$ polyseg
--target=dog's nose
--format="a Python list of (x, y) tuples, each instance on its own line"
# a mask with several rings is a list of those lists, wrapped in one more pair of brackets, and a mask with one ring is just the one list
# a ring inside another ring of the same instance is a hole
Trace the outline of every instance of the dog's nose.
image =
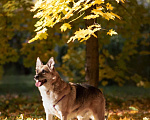
[(34, 78), (34, 79), (38, 79), (39, 77), (39, 75), (35, 75)]

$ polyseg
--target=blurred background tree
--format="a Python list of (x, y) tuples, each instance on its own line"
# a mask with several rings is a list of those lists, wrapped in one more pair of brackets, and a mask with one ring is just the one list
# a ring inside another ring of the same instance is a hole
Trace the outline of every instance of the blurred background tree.
[[(130, 1), (126, 1), (125, 5), (120, 3), (120, 4), (116, 6), (115, 13), (122, 17), (121, 21), (116, 20), (114, 24), (116, 25), (115, 28), (119, 35), (107, 39), (106, 35), (101, 35), (101, 37), (105, 38), (106, 41), (99, 41), (103, 43), (101, 43), (101, 55), (100, 61), (102, 62), (101, 65), (100, 76), (103, 83), (103, 84), (107, 84), (107, 82), (111, 82), (112, 81), (121, 85), (129, 83), (135, 83), (140, 86), (142, 85), (149, 86), (148, 81), (150, 81), (150, 63), (147, 61), (150, 56), (150, 35), (149, 37), (150, 29), (150, 25), (149, 27), (150, 21), (149, 22), (150, 16), (150, 1), (130, 0)], [(104, 22), (103, 24), (107, 25), (108, 27), (114, 25), (110, 22)]]
[(4, 0), (0, 2), (0, 39), (1, 37), (0, 44), (1, 44), (0, 51), (0, 65), (2, 66), (0, 72), (6, 74), (10, 75), (11, 74), (25, 74), (30, 73), (30, 70), (29, 69), (24, 67), (23, 64), (23, 60), (20, 49), (22, 48), (22, 43), (26, 42), (27, 39), (33, 34), (32, 31), (34, 29), (33, 25), (35, 20), (32, 19), (32, 15), (29, 11), (31, 6), (32, 5), (34, 4), (30, 1), (20, 0), (14, 0), (10, 1), (6, 0)]
[[(73, 34), (77, 28), (84, 28), (84, 20), (79, 19), (73, 22), (71, 30), (67, 30), (63, 35), (60, 30), (60, 23), (56, 24), (54, 28), (48, 30), (48, 40), (36, 41), (30, 44), (26, 43), (34, 36), (34, 26), (36, 19), (33, 19), (33, 13), (29, 11), (33, 5), (33, 2), (29, 0), (4, 0), (0, 2), (0, 65), (0, 76), (5, 75), (34, 74), (35, 60), (39, 56), (43, 62), (47, 62), (48, 59), (53, 55), (56, 59), (56, 66), (60, 73), (64, 78), (65, 80), (75, 82), (84, 82), (85, 72), (84, 73), (85, 61), (85, 43), (80, 43), (76, 41), (73, 43), (65, 44), (68, 40)], [(106, 0), (114, 6), (114, 12), (120, 16), (121, 16), (121, 20), (117, 20), (113, 21), (112, 20), (106, 21), (101, 20), (101, 18), (97, 18), (105, 29), (114, 28), (118, 32), (118, 36), (113, 36), (111, 37), (106, 35), (105, 31), (98, 32), (99, 52), (99, 59), (100, 63), (99, 72), (99, 83), (105, 86), (105, 85), (120, 84), (118, 85), (130, 84), (148, 87), (150, 80), (150, 64), (149, 60), (150, 56), (150, 2), (147, 0), (129, 0), (124, 4), (116, 4), (110, 0)]]

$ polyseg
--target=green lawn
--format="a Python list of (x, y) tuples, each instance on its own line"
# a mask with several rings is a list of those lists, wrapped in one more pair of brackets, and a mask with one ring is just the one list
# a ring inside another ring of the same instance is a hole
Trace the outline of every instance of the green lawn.
[(33, 78), (33, 75), (29, 75), (31, 76), (5, 76), (1, 79), (3, 80), (0, 80), (0, 94), (10, 94), (15, 93), (20, 95), (21, 94), (36, 94), (38, 92), (36, 87), (34, 85), (35, 82)]
[[(0, 82), (0, 119), (3, 119), (7, 117), (7, 118), (11, 120), (13, 119), (17, 119), (17, 116), (20, 116), (20, 114), (24, 114), (24, 118), (30, 117), (31, 118), (45, 118), (45, 115), (40, 95), (38, 89), (34, 86), (35, 82), (33, 78), (34, 74), (29, 76), (4, 76)], [(141, 120), (145, 117), (150, 118), (150, 88), (145, 89), (133, 86), (125, 86), (121, 87), (115, 86), (107, 86), (105, 87), (100, 87), (102, 90), (105, 96), (106, 100), (106, 115), (108, 115), (108, 120), (113, 120), (123, 118), (126, 116), (128, 118), (132, 118), (137, 120)]]

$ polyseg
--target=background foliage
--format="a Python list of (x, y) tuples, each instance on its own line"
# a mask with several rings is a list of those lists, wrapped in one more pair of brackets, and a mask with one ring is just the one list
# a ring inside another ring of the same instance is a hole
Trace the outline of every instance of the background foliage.
[[(84, 71), (85, 51), (85, 43), (80, 43), (76, 41), (73, 43), (65, 44), (68, 40), (79, 27), (82, 29), (84, 26), (84, 20), (78, 19), (71, 23), (72, 28), (71, 30), (67, 29), (65, 33), (61, 33), (60, 28), (62, 24), (60, 23), (56, 24), (53, 29), (48, 29), (48, 36), (47, 40), (38, 41), (28, 44), (28, 40), (32, 38), (35, 34), (33, 32), (36, 19), (33, 19), (33, 13), (29, 11), (33, 5), (32, 1), (18, 0), (6, 1), (8, 0), (4, 0), (0, 2), (0, 38), (1, 36), (0, 45), (1, 43), (0, 52), (0, 76), (4, 75), (13, 74), (30, 74), (34, 73), (34, 68), (36, 57), (39, 56), (44, 63), (52, 56), (56, 57), (56, 68), (60, 71), (61, 75), (65, 77), (66, 80), (77, 82), (83, 82), (85, 74)], [(142, 2), (144, 1), (137, 0), (127, 1), (125, 4), (113, 2), (108, 0), (107, 2), (111, 3), (114, 8), (114, 12), (121, 17), (121, 20), (102, 20), (102, 18), (97, 18), (100, 22), (104, 29), (114, 28), (118, 33), (120, 35), (109, 37), (111, 36), (107, 36), (105, 30), (98, 33), (99, 44), (100, 64), (100, 84), (104, 85), (113, 84), (117, 84), (121, 85), (130, 83), (131, 84), (135, 84), (139, 86), (143, 86), (148, 87), (150, 79), (150, 65), (149, 61), (150, 53), (150, 39), (149, 34), (150, 30), (149, 11), (150, 6), (148, 1)]]

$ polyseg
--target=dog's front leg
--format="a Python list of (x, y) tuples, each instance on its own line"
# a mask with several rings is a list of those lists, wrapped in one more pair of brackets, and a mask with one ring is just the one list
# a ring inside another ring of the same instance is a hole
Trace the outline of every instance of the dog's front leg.
[(46, 120), (53, 120), (53, 115), (51, 114), (46, 113)]

